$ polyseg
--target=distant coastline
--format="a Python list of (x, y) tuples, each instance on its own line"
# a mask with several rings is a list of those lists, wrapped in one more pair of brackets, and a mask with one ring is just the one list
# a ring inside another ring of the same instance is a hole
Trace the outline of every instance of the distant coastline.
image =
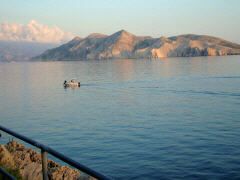
[(50, 49), (41, 54), (37, 56), (32, 58), (32, 60), (90, 60), (97, 59), (95, 60), (108, 59), (142, 59), (140, 58), (149, 59), (155, 58), (178, 57), (187, 57), (210, 56), (240, 55), (240, 45), (238, 44), (227, 41), (220, 38), (210, 36), (189, 34), (176, 36), (168, 37), (153, 38), (149, 36), (137, 36), (128, 32), (124, 30), (122, 30), (110, 35), (106, 35), (97, 33), (91, 34), (85, 38), (76, 37), (67, 43), (60, 46), (56, 48)]

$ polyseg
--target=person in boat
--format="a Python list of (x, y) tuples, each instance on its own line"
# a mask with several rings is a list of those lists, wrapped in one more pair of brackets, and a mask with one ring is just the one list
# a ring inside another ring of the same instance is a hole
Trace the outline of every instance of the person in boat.
[(66, 79), (63, 84), (65, 88), (66, 87), (71, 87), (69, 86), (73, 87), (76, 86), (80, 87), (80, 82), (78, 82), (73, 79), (71, 80), (69, 81), (71, 82), (67, 82)]

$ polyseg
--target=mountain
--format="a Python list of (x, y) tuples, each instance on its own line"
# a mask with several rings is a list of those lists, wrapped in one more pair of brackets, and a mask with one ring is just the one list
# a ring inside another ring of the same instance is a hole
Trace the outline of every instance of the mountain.
[(31, 59), (31, 57), (38, 55), (43, 52), (50, 48), (54, 48), (54, 47), (58, 46), (58, 44), (46, 43), (28, 42), (6, 41), (0, 41), (0, 62), (20, 61), (26, 61), (30, 59)]
[(149, 36), (137, 36), (128, 32), (124, 30), (121, 30), (109, 36), (95, 33), (90, 35), (85, 38), (76, 37), (69, 42), (63, 45), (56, 48), (52, 49), (46, 51), (42, 54), (33, 58), (33, 59), (38, 60), (73, 60), (96, 59), (105, 59), (128, 58), (154, 58), (177, 57), (209, 56), (213, 56), (234, 55), (240, 54), (240, 45), (235, 43), (230, 42), (219, 38), (209, 36), (189, 34), (170, 37), (153, 38)]

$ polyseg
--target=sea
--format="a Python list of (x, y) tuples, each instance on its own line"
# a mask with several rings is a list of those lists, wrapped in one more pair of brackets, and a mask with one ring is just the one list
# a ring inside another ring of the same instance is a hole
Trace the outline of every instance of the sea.
[[(240, 179), (240, 56), (221, 56), (223, 57), (169, 58), (164, 59), (106, 60), (62, 61), (32, 62), (22, 62), (0, 63), (0, 124), (8, 128), (42, 143), (87, 166), (113, 179), (125, 180), (132, 179)], [(63, 88), (63, 81), (75, 79), (81, 82), (81, 88)], [(7, 138), (11, 138), (3, 134), (0, 142)]]

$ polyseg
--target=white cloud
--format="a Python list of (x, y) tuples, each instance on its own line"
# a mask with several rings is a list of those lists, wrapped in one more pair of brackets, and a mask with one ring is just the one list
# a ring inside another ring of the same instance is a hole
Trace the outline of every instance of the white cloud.
[(32, 20), (26, 25), (19, 24), (13, 23), (1, 23), (0, 26), (0, 40), (15, 41), (28, 41), (32, 42), (53, 43), (60, 43), (65, 42), (73, 38), (73, 34), (69, 33), (70, 32), (65, 32), (58, 27), (57, 26), (51, 27), (41, 24), (34, 20)]

